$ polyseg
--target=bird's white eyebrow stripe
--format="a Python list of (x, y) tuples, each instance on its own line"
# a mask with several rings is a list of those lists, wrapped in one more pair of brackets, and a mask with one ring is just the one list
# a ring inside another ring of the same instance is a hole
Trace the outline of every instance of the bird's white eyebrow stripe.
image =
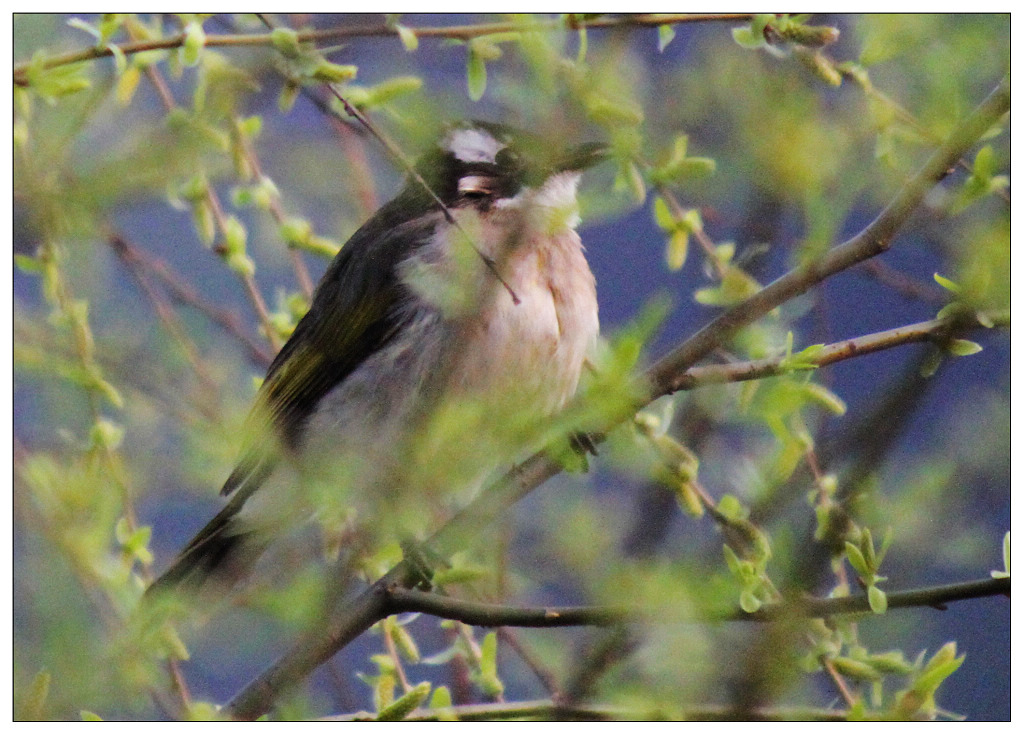
[(468, 163), (474, 162), (495, 163), (497, 154), (507, 146), (485, 131), (464, 128), (455, 130), (448, 134), (443, 145), (460, 161)]

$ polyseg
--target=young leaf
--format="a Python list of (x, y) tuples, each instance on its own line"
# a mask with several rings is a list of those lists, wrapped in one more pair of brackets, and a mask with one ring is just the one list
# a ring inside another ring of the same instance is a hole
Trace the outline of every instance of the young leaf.
[(201, 23), (197, 22), (191, 22), (185, 29), (184, 33), (185, 37), (182, 49), (182, 61), (185, 66), (194, 66), (198, 63), (201, 51), (206, 42), (206, 38)]
[(413, 52), (417, 50), (418, 46), (418, 37), (410, 28), (397, 24), (393, 27), (398, 34), (403, 46), (407, 52)]
[(672, 26), (667, 24), (658, 26), (658, 48), (659, 52), (663, 52), (665, 48), (669, 45), (676, 36), (676, 32)]
[(666, 249), (666, 263), (670, 271), (678, 271), (684, 266), (687, 256), (688, 250), (689, 232), (685, 230), (680, 229), (672, 232), (670, 236)]
[(955, 294), (960, 294), (962, 290), (959, 285), (951, 280), (944, 277), (937, 273), (933, 273), (933, 277), (937, 284)]
[(487, 83), (487, 72), (485, 62), (475, 47), (470, 45), (467, 60), (467, 75), (468, 93), (471, 100), (475, 101), (479, 101), (482, 97), (485, 91)]
[(870, 585), (867, 590), (869, 603), (872, 612), (876, 614), (884, 614), (887, 609), (887, 597), (884, 591), (874, 585)]
[(379, 710), (376, 721), (401, 721), (419, 706), (430, 694), (431, 686), (429, 682), (421, 682), (391, 704)]
[(982, 351), (982, 346), (972, 341), (964, 339), (952, 339), (947, 346), (947, 352), (956, 356), (968, 356)]

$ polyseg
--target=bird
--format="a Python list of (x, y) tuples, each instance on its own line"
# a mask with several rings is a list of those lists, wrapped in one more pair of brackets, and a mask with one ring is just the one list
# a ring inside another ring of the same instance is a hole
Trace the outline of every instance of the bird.
[(339, 250), (314, 291), (309, 309), (271, 363), (248, 418), (240, 459), (221, 489), (227, 503), (186, 545), (146, 594), (194, 591), (216, 581), (230, 586), (246, 576), (276, 538), (311, 518), (351, 520), (351, 507), (361, 519), (385, 519), (388, 530), (417, 522), (436, 499), (476, 489), (487, 476), (514, 461), (536, 426), (566, 406), (600, 337), (596, 286), (578, 232), (577, 190), (582, 171), (607, 158), (607, 146), (597, 143), (562, 147), (543, 137), (503, 124), (474, 120), (449, 124), (413, 167), (401, 191), (367, 220)]

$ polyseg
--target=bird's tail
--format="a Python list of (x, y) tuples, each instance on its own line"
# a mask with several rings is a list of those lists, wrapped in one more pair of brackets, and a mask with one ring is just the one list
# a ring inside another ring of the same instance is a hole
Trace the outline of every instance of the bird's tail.
[(146, 598), (151, 599), (173, 593), (187, 596), (196, 594), (202, 588), (215, 581), (220, 586), (228, 587), (245, 575), (267, 546), (262, 534), (242, 527), (235, 517), (239, 508), (230, 503), (208, 523), (186, 546), (167, 570), (149, 586), (145, 593)]

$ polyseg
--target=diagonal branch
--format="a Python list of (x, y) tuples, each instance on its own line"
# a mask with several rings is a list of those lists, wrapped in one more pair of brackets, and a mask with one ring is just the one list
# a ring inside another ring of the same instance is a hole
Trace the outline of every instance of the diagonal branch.
[[(1010, 108), (1009, 80), (1005, 77), (980, 106), (959, 124), (914, 177), (910, 179), (872, 223), (854, 237), (832, 249), (818, 261), (794, 269), (737, 306), (729, 309), (652, 366), (644, 375), (648, 386), (633, 409), (639, 408), (658, 397), (677, 390), (686, 371), (717, 348), (727, 343), (741, 328), (835, 274), (887, 250), (895, 234), (934, 185), (943, 178), (965, 152)], [(313, 632), (299, 640), (291, 650), (237, 694), (226, 707), (225, 714), (240, 719), (254, 719), (270, 709), (275, 699), (287, 688), (296, 683), (386, 614), (386, 589), (414, 586), (421, 578), (410, 563), (403, 561), (361, 594), (336, 606)], [(561, 471), (561, 465), (546, 452), (539, 452), (487, 489), (426, 541), (429, 547), (443, 557), (458, 549), (461, 542), (471, 537), (535, 488)], [(614, 424), (628, 419), (633, 413), (629, 410), (608, 423)]]

